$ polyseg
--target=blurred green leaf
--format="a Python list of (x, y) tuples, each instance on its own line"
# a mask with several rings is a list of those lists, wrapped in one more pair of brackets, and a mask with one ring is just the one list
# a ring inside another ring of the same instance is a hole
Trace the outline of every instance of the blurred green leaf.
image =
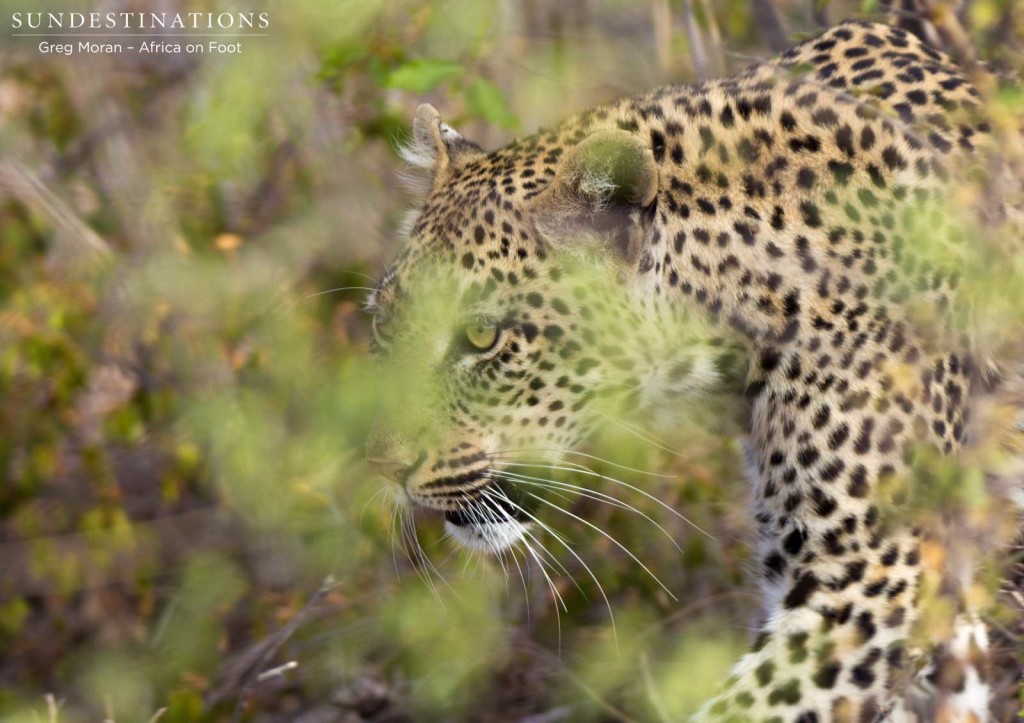
[(386, 87), (407, 90), (419, 93), (429, 91), (442, 83), (459, 77), (465, 72), (462, 65), (449, 61), (434, 59), (418, 59), (402, 65), (391, 72), (385, 82)]
[(478, 77), (472, 81), (466, 89), (466, 98), (472, 113), (489, 122), (497, 124), (504, 128), (513, 129), (519, 127), (519, 122), (515, 115), (511, 112), (501, 90), (487, 79)]
[(365, 60), (369, 55), (369, 50), (363, 43), (347, 42), (334, 45), (322, 52), (321, 67), (317, 77), (323, 80), (330, 80), (337, 79), (346, 70), (355, 63)]
[(30, 608), (27, 602), (22, 598), (16, 598), (8, 602), (0, 604), (0, 633), (18, 633), (30, 615)]
[(148, 671), (140, 657), (100, 650), (86, 656), (82, 666), (78, 687), (84, 696), (103, 706), (109, 720), (149, 720), (157, 709), (152, 683), (148, 675)]

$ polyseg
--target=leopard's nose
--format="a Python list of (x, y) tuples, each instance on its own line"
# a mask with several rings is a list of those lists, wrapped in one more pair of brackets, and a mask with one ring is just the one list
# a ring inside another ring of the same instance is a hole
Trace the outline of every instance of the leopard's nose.
[(375, 457), (367, 456), (366, 461), (368, 465), (378, 473), (390, 480), (404, 485), (410, 475), (418, 469), (426, 459), (426, 451), (421, 451), (415, 460), (411, 461), (405, 459), (390, 457)]
[(415, 458), (406, 439), (396, 431), (394, 427), (383, 420), (378, 419), (373, 424), (367, 438), (365, 450), (365, 458), (368, 465), (377, 472), (386, 478), (396, 482), (407, 476), (406, 471), (413, 463)]
[(403, 462), (385, 459), (377, 459), (368, 457), (366, 460), (367, 464), (377, 473), (394, 482), (399, 482), (408, 476), (409, 465)]

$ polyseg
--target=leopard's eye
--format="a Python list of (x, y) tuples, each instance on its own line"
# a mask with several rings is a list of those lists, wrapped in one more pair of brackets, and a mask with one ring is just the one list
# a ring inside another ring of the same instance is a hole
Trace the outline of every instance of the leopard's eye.
[(389, 332), (387, 327), (391, 319), (379, 313), (374, 315), (371, 321), (372, 330), (375, 340), (379, 343), (389, 341)]
[(470, 321), (465, 328), (465, 335), (466, 339), (472, 348), (478, 351), (486, 351), (491, 349), (495, 344), (498, 338), (498, 325), (493, 321), (483, 317), (479, 317)]

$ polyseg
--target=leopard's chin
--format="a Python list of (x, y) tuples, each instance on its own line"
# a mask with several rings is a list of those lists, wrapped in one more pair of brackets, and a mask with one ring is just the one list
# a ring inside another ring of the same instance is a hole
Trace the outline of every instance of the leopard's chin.
[(529, 524), (511, 518), (503, 521), (481, 523), (455, 519), (459, 513), (445, 513), (445, 531), (459, 544), (470, 549), (495, 554), (511, 548), (527, 537)]
[(446, 533), (458, 544), (470, 549), (496, 554), (513, 547), (529, 536), (532, 514), (528, 511), (531, 506), (516, 490), (499, 480), (485, 478), (484, 486), (470, 486), (463, 497), (449, 496), (440, 501), (433, 498), (410, 498), (417, 507), (443, 516)]

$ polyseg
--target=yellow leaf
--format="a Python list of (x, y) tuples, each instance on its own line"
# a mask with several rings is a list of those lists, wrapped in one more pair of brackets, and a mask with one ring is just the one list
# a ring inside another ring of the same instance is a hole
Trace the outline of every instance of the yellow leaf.
[(214, 247), (223, 252), (230, 252), (235, 250), (242, 245), (243, 239), (240, 235), (231, 233), (221, 233), (214, 240)]

